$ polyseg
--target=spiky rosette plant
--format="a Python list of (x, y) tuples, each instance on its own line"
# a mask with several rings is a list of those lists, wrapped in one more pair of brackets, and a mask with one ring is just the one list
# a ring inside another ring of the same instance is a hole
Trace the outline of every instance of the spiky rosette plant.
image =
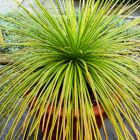
[[(101, 105), (112, 124), (119, 140), (133, 140), (132, 134), (122, 119), (124, 118), (132, 129), (137, 139), (140, 139), (140, 134), (138, 129), (140, 125), (140, 61), (133, 56), (139, 53), (140, 39), (140, 29), (138, 25), (140, 22), (140, 18), (135, 19), (127, 22), (123, 22), (138, 6), (138, 1), (132, 5), (122, 4), (116, 5), (118, 1), (112, 0), (102, 2), (93, 0), (79, 1), (79, 7), (75, 9), (73, 0), (54, 2), (50, 0), (42, 5), (39, 0), (33, 0), (29, 10), (19, 3), (20, 8), (16, 14), (12, 17), (8, 17), (0, 16), (1, 19), (7, 21), (9, 24), (0, 27), (13, 35), (11, 41), (5, 44), (1, 43), (1, 46), (24, 46), (24, 50), (14, 53), (10, 64), (0, 70), (0, 84), (1, 88), (0, 95), (0, 116), (3, 120), (0, 125), (2, 134), (8, 123), (13, 118), (13, 122), (5, 139), (7, 140), (14, 139), (18, 139), (22, 133), (24, 139), (28, 139), (33, 133), (35, 140), (37, 139), (41, 121), (46, 132), (43, 136), (43, 140), (47, 139), (51, 140), (54, 128), (56, 129), (56, 139), (59, 140), (61, 139), (72, 140), (75, 132), (76, 134), (76, 140), (100, 140), (102, 139), (95, 117), (95, 112), (93, 111), (94, 101), (98, 108), (106, 139), (108, 139), (106, 128), (101, 111)], [(74, 116), (76, 119), (76, 128), (74, 131)], [(46, 123), (46, 119), (44, 114), (49, 115)], [(52, 122), (49, 127), (50, 117)], [(25, 121), (20, 122), (21, 118)]]

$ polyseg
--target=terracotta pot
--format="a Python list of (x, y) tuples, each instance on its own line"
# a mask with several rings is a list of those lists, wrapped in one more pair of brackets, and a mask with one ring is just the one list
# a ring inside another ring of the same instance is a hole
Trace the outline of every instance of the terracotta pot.
[[(46, 140), (47, 140), (49, 133), (50, 129), (52, 128), (51, 125), (52, 127), (53, 115), (53, 110), (54, 110), (53, 106), (48, 106), (48, 108), (46, 108), (46, 113), (44, 114), (40, 123), (40, 128), (42, 132), (43, 135), (45, 135), (45, 132), (46, 134)], [(96, 104), (94, 105), (93, 106), (93, 111), (94, 111), (97, 124), (98, 128), (101, 128), (102, 124), (101, 118), (100, 115), (99, 110)], [(77, 115), (74, 115), (73, 122), (73, 140), (76, 140), (76, 129)], [(63, 116), (63, 109), (61, 109), (59, 113), (59, 128), (58, 126), (59, 130), (58, 131), (60, 131), (61, 127), (62, 120)], [(52, 135), (52, 139), (50, 140), (58, 140), (56, 139), (57, 129), (57, 124), (58, 120), (57, 119), (56, 125), (54, 127)], [(36, 102), (37, 98), (36, 96), (29, 105), (29, 107), (31, 110), (34, 106)], [(104, 110), (100, 104), (99, 106), (104, 120), (105, 119), (107, 118), (107, 117)], [(45, 127), (47, 124), (49, 118), (49, 122), (48, 126), (47, 131), (46, 133), (45, 131), (45, 128), (47, 127)], [(26, 95), (28, 95), (29, 92), (25, 94)], [(50, 111), (52, 107), (52, 111), (50, 113)], [(79, 115), (78, 112), (77, 114)], [(57, 132), (59, 133), (61, 132)]]
[[(52, 123), (53, 116), (51, 114), (50, 117), (49, 122), (47, 130), (47, 132), (45, 132), (45, 131), (45, 127), (47, 122), (50, 111), (50, 105), (46, 111), (45, 117), (44, 115), (42, 119), (42, 120), (40, 124), (40, 127), (42, 131), (43, 135), (46, 133), (46, 140), (47, 140), (47, 137), (49, 133)], [(93, 106), (93, 112), (94, 110), (96, 121), (99, 129), (102, 125), (102, 121), (101, 120), (99, 111), (97, 106)], [(73, 119), (73, 140), (76, 140), (76, 122), (77, 121), (76, 117), (77, 119), (76, 115)], [(52, 140), (58, 140), (56, 139), (57, 129), (57, 122), (59, 121), (57, 121), (55, 126), (54, 127), (52, 135)], [(63, 115), (62, 114), (63, 111), (61, 110), (60, 114), (58, 132), (59, 130), (58, 134), (60, 134), (60, 131), (62, 120)], [(106, 117), (106, 115), (102, 107), (100, 105), (101, 112), (103, 116), (104, 120)], [(44, 118), (46, 119), (43, 120), (43, 118)], [(44, 126), (43, 124), (44, 122)]]

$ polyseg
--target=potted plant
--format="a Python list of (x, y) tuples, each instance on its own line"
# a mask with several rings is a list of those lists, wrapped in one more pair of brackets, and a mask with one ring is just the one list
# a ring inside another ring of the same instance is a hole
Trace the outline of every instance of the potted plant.
[[(140, 83), (140, 62), (133, 56), (138, 53), (139, 49), (140, 33), (140, 29), (138, 25), (140, 22), (140, 18), (120, 24), (126, 18), (136, 9), (138, 2), (132, 5), (121, 4), (116, 8), (116, 3), (112, 0), (106, 1), (102, 3), (98, 0), (96, 3), (94, 0), (80, 1), (79, 7), (75, 9), (73, 0), (59, 2), (49, 1), (49, 5), (46, 1), (43, 6), (39, 0), (34, 0), (30, 5), (32, 12), (19, 3), (20, 9), (13, 17), (8, 17), (0, 16), (1, 19), (6, 21), (12, 24), (2, 25), (0, 27), (15, 35), (11, 38), (11, 42), (6, 44), (9, 46), (23, 46), (28, 49), (23, 51), (15, 52), (12, 58), (13, 63), (3, 68), (0, 72), (0, 82), (1, 86), (0, 97), (0, 117), (4, 117), (1, 123), (2, 129), (1, 134), (10, 120), (15, 118), (5, 139), (6, 140), (17, 138), (22, 134), (24, 139), (28, 139), (33, 134), (35, 140), (37, 139), (38, 133), (41, 127), (43, 134), (43, 140), (58, 140), (62, 139), (71, 140), (98, 140), (102, 139), (99, 129), (101, 123), (102, 124), (106, 138), (108, 138), (104, 121), (104, 117), (107, 116), (114, 127), (117, 136), (119, 140), (133, 140), (132, 135), (123, 121), (122, 116), (124, 117), (135, 134), (136, 138), (139, 139), (140, 135), (136, 125), (140, 126), (140, 91), (139, 87)], [(17, 126), (24, 115), (24, 120), (17, 130)], [(99, 115), (99, 121), (97, 118)]]

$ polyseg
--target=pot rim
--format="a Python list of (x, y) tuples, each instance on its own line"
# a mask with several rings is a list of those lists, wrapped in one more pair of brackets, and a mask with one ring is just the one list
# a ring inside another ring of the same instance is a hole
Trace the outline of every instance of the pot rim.
[[(99, 104), (99, 108), (98, 107), (98, 105), (94, 105), (93, 108), (93, 109), (95, 116), (100, 116), (100, 114), (99, 110), (100, 107), (101, 114), (104, 115), (105, 113), (105, 112), (102, 106)], [(46, 111), (47, 109), (46, 114), (50, 114), (50, 110), (52, 115), (54, 109), (53, 106), (54, 105), (48, 105), (48, 108), (47, 106)], [(61, 108), (58, 114), (59, 114), (60, 117), (64, 116), (63, 115), (63, 108)], [(75, 113), (74, 114), (74, 118), (77, 118), (79, 115), (79, 111), (74, 111)], [(52, 110), (52, 111), (51, 112), (51, 110)]]

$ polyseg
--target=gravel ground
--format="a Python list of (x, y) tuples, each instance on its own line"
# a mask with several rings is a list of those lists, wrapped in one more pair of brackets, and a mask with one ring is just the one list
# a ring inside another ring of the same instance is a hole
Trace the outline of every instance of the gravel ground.
[[(117, 140), (117, 138), (113, 130), (113, 128), (111, 124), (107, 118), (105, 122), (107, 129), (108, 134), (109, 136), (109, 140)], [(5, 136), (6, 138), (6, 134), (7, 134), (14, 119), (12, 119), (8, 124), (3, 134), (2, 133), (2, 137), (0, 137), (0, 140), (4, 140)], [(40, 130), (38, 137), (38, 140), (42, 140), (42, 134)], [(104, 135), (102, 127), (100, 130), (101, 132), (102, 137), (103, 135), (103, 140), (105, 140), (105, 136)], [(33, 136), (31, 136), (30, 140), (34, 140)], [(23, 120), (21, 120), (21, 122), (19, 123), (19, 127), (20, 126)], [(22, 135), (19, 139), (19, 140), (23, 140), (22, 137)], [(25, 117), (24, 115), (23, 118)], [(0, 121), (2, 121), (1, 119)]]
[[(115, 133), (114, 129), (112, 125), (108, 119), (105, 120), (105, 124), (107, 131), (109, 140), (117, 140), (117, 137)], [(10, 121), (9, 122), (4, 132), (0, 138), (0, 140), (4, 140), (4, 138), (5, 138), (7, 134), (14, 119), (14, 118)], [(134, 134), (133, 133), (133, 132), (129, 126), (128, 125), (125, 119), (124, 120), (124, 121), (126, 125), (132, 134), (134, 138), (134, 140), (137, 140)], [(100, 130), (103, 140), (105, 140), (104, 131), (103, 133), (103, 128), (100, 129)], [(25, 113), (20, 122), (18, 126), (19, 127), (22, 123), (26, 115), (26, 113)], [(38, 140), (42, 140), (42, 134), (40, 130), (38, 137)], [(30, 140), (34, 140), (33, 135), (32, 137), (31, 135)], [(19, 140), (23, 140), (22, 137), (22, 135), (19, 139)], [(2, 122), (2, 118), (1, 117), (0, 124)], [(138, 129), (138, 126), (137, 127)], [(140, 128), (139, 129), (140, 131)]]

